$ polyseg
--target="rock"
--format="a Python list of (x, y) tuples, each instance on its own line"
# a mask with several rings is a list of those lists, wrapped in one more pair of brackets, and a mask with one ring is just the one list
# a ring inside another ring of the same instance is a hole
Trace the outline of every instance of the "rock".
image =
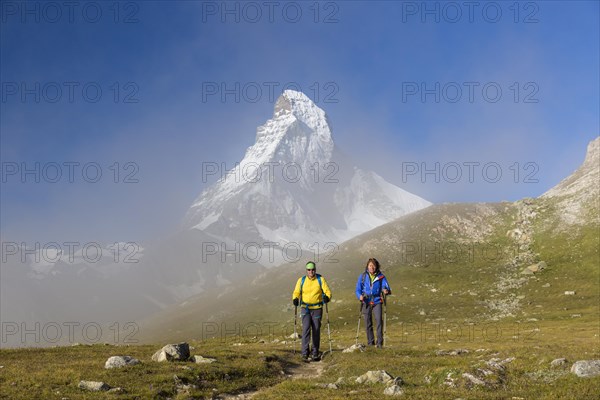
[(208, 363), (212, 363), (216, 361), (216, 359), (211, 358), (207, 358), (197, 355), (195, 355), (191, 357), (191, 359), (192, 361), (199, 364)]
[(444, 380), (443, 384), (453, 388), (456, 387), (457, 387), (457, 380), (458, 379), (454, 378), (454, 373), (452, 372), (448, 372)]
[(558, 367), (566, 365), (568, 361), (567, 360), (566, 358), (558, 358), (556, 359), (555, 359), (550, 363), (551, 367)]
[(544, 288), (547, 288), (551, 286), (551, 284), (549, 283), (547, 283), (541, 286)]
[(441, 356), (447, 355), (456, 356), (462, 354), (468, 354), (469, 352), (469, 350), (465, 349), (457, 349), (449, 351), (441, 350), (437, 350), (435, 353), (436, 355)]
[(327, 389), (336, 390), (338, 389), (338, 386), (334, 383), (316, 383), (315, 386)]
[(520, 237), (523, 233), (521, 229), (515, 228), (515, 229), (507, 231), (506, 236), (511, 238), (516, 239)]
[(171, 357), (164, 351), (162, 350), (157, 351), (152, 357), (152, 360), (158, 362), (171, 361)]
[(79, 382), (78, 387), (81, 389), (91, 391), (107, 391), (111, 389), (111, 387), (107, 384), (103, 382), (89, 381), (88, 381), (83, 380)]
[(383, 394), (389, 396), (399, 396), (404, 394), (402, 388), (398, 385), (395, 384), (388, 387), (384, 390)]
[(506, 368), (504, 364), (512, 362), (515, 358), (511, 357), (503, 360), (498, 359), (500, 358), (493, 358), (486, 362), (486, 365), (490, 368), (497, 371), (504, 371)]
[(539, 272), (545, 269), (546, 269), (547, 265), (544, 261), (541, 261), (536, 264), (532, 265), (527, 268), (529, 268), (535, 273)]
[(467, 379), (468, 379), (468, 381), (474, 385), (482, 386), (486, 386), (486, 382), (469, 373), (463, 373), (462, 376)]
[(574, 295), (577, 293), (574, 291), (566, 291), (565, 290), (564, 295)]
[(188, 343), (183, 342), (178, 344), (169, 344), (165, 345), (162, 349), (158, 350), (152, 357), (153, 361), (161, 362), (168, 361), (184, 361), (189, 359), (190, 355), (190, 351)]
[(355, 381), (360, 384), (365, 384), (382, 383), (386, 384), (394, 381), (394, 378), (384, 370), (379, 370), (375, 371), (370, 371), (360, 376)]
[(547, 265), (544, 261), (543, 261), (538, 262), (538, 263), (530, 265), (524, 269), (521, 273), (522, 274), (534, 274), (540, 272), (545, 269), (546, 269)]
[(343, 350), (342, 353), (350, 353), (358, 351), (362, 351), (361, 352), (365, 350), (365, 346), (362, 344), (355, 344)]
[(115, 387), (117, 388), (113, 388), (109, 389), (107, 393), (118, 394), (122, 394), (126, 393), (126, 390), (120, 387)]
[(194, 384), (189, 383), (188, 379), (184, 377), (179, 377), (176, 373), (173, 377), (175, 385), (175, 387), (178, 393), (185, 393), (198, 388), (198, 386)]
[(338, 386), (342, 385), (346, 382), (345, 381), (344, 377), (340, 377), (336, 380), (335, 384)]
[(287, 337), (290, 339), (299, 339), (300, 337), (298, 333), (293, 333)]
[(520, 274), (529, 275), (533, 275), (534, 273), (535, 272), (531, 271), (528, 267), (526, 268), (520, 272), (522, 273)]
[(571, 372), (575, 374), (579, 377), (591, 377), (600, 375), (600, 360), (579, 360), (574, 363), (571, 368)]
[(135, 365), (140, 363), (140, 361), (139, 360), (129, 356), (111, 356), (105, 363), (105, 368), (107, 369), (114, 368), (118, 368), (130, 365)]

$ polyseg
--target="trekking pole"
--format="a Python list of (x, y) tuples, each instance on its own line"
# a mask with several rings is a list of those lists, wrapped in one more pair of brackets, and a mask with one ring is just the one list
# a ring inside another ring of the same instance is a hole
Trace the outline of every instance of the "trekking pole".
[(383, 328), (384, 344), (387, 340), (387, 308), (386, 295), (387, 294), (383, 293), (383, 299), (384, 313), (383, 324)]
[(327, 326), (329, 342), (329, 349), (330, 355), (332, 352), (332, 345), (330, 329), (330, 322), (328, 310), (328, 305), (326, 302), (325, 304), (327, 319)]
[(294, 307), (294, 351), (293, 349), (294, 354), (296, 354), (297, 342), (297, 308), (299, 307), (295, 306)]
[(360, 305), (358, 323), (356, 336), (356, 340), (355, 344), (358, 345), (359, 332), (360, 326), (360, 322), (362, 314), (363, 302), (364, 301), (360, 301)]

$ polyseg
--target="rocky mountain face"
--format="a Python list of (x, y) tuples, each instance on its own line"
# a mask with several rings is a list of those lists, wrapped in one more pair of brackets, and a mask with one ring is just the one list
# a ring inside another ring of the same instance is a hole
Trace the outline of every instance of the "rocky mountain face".
[(559, 213), (561, 220), (568, 225), (578, 225), (589, 223), (591, 217), (597, 224), (599, 216), (598, 213), (599, 208), (600, 188), (600, 136), (588, 144), (586, 156), (582, 165), (572, 174), (563, 180), (557, 185), (542, 195), (542, 199), (553, 201)]

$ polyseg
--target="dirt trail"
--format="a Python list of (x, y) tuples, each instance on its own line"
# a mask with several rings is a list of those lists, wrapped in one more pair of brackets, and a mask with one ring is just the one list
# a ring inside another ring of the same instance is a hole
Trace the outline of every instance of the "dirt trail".
[[(290, 364), (285, 365), (284, 370), (286, 378), (291, 380), (315, 378), (321, 376), (326, 366), (322, 361), (306, 363), (298, 361), (298, 363)], [(273, 387), (272, 386), (258, 390), (234, 395), (219, 395), (218, 399), (227, 400), (246, 400), (251, 399), (265, 389)]]

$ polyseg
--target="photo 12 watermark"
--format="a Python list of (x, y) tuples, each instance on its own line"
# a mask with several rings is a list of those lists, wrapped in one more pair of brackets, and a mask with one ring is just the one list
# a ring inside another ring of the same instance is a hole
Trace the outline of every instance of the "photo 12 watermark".
[(91, 321), (86, 322), (70, 321), (51, 322), (28, 321), (2, 321), (1, 326), (1, 343), (13, 345), (18, 344), (22, 345), (89, 344), (103, 343), (122, 344), (134, 344), (140, 342), (136, 337), (139, 331), (139, 326), (134, 322), (118, 322), (102, 323)]
[(463, 323), (451, 322), (400, 322), (395, 328), (403, 343), (415, 342), (422, 343), (457, 342), (474, 342), (481, 341), (488, 342), (511, 341), (511, 342), (536, 340), (540, 330), (537, 324), (533, 322), (502, 324), (498, 322), (483, 322), (479, 323), (467, 322)]
[(224, 263), (228, 261), (239, 263), (243, 261), (247, 263), (257, 263), (265, 265), (272, 265), (280, 260), (290, 263), (295, 263), (305, 259), (308, 255), (313, 260), (322, 264), (337, 263), (338, 259), (335, 257), (339, 250), (339, 245), (334, 242), (327, 242), (323, 243), (315, 242), (311, 243), (287, 242), (283, 243), (277, 242), (269, 242), (228, 243), (215, 241), (213, 242), (205, 241), (201, 243), (202, 263), (215, 262), (219, 262)]
[(45, 183), (51, 184), (60, 183), (98, 183), (104, 181), (115, 183), (132, 184), (139, 183), (139, 165), (135, 162), (130, 161), (122, 162), (116, 161), (111, 164), (104, 166), (97, 162), (64, 161), (60, 162), (53, 161), (47, 162), (28, 162), (4, 161), (0, 163), (0, 178), (2, 183), (9, 183), (34, 184)]
[(475, 242), (468, 242), (455, 240), (435, 241), (436, 240), (426, 241), (419, 240), (417, 241), (402, 241), (396, 244), (396, 250), (399, 251), (398, 260), (401, 264), (424, 265), (430, 265), (431, 263), (442, 264), (452, 264), (459, 265), (472, 264), (481, 262), (486, 263), (496, 263), (508, 258), (527, 253), (521, 250), (520, 245), (516, 244), (511, 246), (501, 245), (497, 243)]
[(283, 181), (287, 183), (309, 182), (316, 183), (331, 183), (335, 184), (339, 183), (338, 175), (339, 171), (339, 165), (334, 162), (328, 162), (324, 163), (316, 162), (305, 166), (295, 162), (282, 162), (278, 161), (266, 162), (246, 162), (242, 164), (236, 162), (232, 168), (228, 168), (225, 162), (206, 161), (208, 162), (202, 162), (202, 182), (206, 183), (210, 178), (217, 177), (221, 182), (251, 183)]
[(32, 82), (18, 81), (2, 81), (0, 88), (0, 98), (2, 103), (71, 103), (98, 103), (102, 100), (119, 104), (135, 104), (140, 102), (139, 94), (140, 88), (138, 84), (132, 81), (122, 82), (116, 81), (105, 83), (94, 81), (50, 81), (44, 82), (36, 81)]
[(232, 342), (248, 341), (264, 339), (271, 341), (280, 336), (287, 336), (293, 333), (293, 328), (286, 324), (282, 325), (281, 322), (266, 321), (256, 322), (239, 322), (235, 321), (223, 322), (205, 321), (201, 323), (200, 340), (211, 339), (215, 339), (223, 343)]
[(0, 19), (3, 24), (19, 23), (24, 24), (97, 24), (103, 21), (107, 21), (116, 24), (136, 24), (140, 22), (140, 2), (134, 1), (29, 1), (9, 1), (0, 1)]
[(340, 7), (338, 2), (330, 1), (201, 1), (201, 23), (217, 22), (225, 24), (230, 23), (243, 23), (247, 24), (266, 23), (287, 23), (294, 24), (302, 22), (311, 22), (315, 24), (337, 24), (340, 20)]
[(536, 24), (540, 22), (540, 7), (538, 2), (527, 1), (412, 1), (401, 1), (401, 23), (447, 23), (451, 24), (458, 23), (482, 23), (495, 24), (504, 21), (509, 21), (516, 24)]
[(539, 171), (539, 165), (535, 162), (530, 161), (522, 162), (502, 163), (494, 161), (488, 161), (484, 162), (476, 161), (427, 162), (406, 161), (401, 163), (401, 172), (402, 182), (406, 183), (410, 181), (418, 181), (422, 183), (433, 182), (438, 183), (442, 182), (454, 184), (459, 183), (482, 183), (482, 182), (494, 184), (502, 181), (516, 183), (534, 184), (539, 182), (537, 175)]
[(12, 261), (34, 265), (39, 264), (47, 265), (56, 263), (61, 261), (65, 263), (72, 264), (79, 262), (83, 262), (91, 264), (109, 260), (115, 263), (138, 263), (140, 259), (143, 249), (137, 242), (116, 242), (111, 244), (103, 245), (97, 242), (89, 242), (67, 241), (59, 243), (57, 242), (37, 242), (29, 243), (25, 242), (3, 241), (1, 245), (1, 259), (3, 264)]
[(302, 85), (297, 82), (288, 82), (266, 81), (260, 82), (254, 81), (246, 82), (204, 81), (201, 88), (202, 98), (202, 103), (218, 101), (222, 103), (232, 102), (237, 103), (256, 103), (263, 100), (273, 103), (285, 90), (293, 90), (309, 94), (315, 103), (339, 103), (337, 95), (340, 89), (337, 83), (333, 81), (319, 82), (313, 82), (308, 85), (304, 84), (304, 91)]
[(539, 85), (535, 81), (520, 82), (516, 81), (503, 85), (502, 83), (491, 81), (484, 82), (476, 81), (465, 81), (459, 82), (453, 81), (447, 82), (433, 81), (429, 82), (419, 81), (403, 81), (401, 84), (401, 98), (402, 103), (474, 103), (478, 102), (493, 103), (503, 102), (524, 103), (539, 103), (538, 94), (540, 90)]

